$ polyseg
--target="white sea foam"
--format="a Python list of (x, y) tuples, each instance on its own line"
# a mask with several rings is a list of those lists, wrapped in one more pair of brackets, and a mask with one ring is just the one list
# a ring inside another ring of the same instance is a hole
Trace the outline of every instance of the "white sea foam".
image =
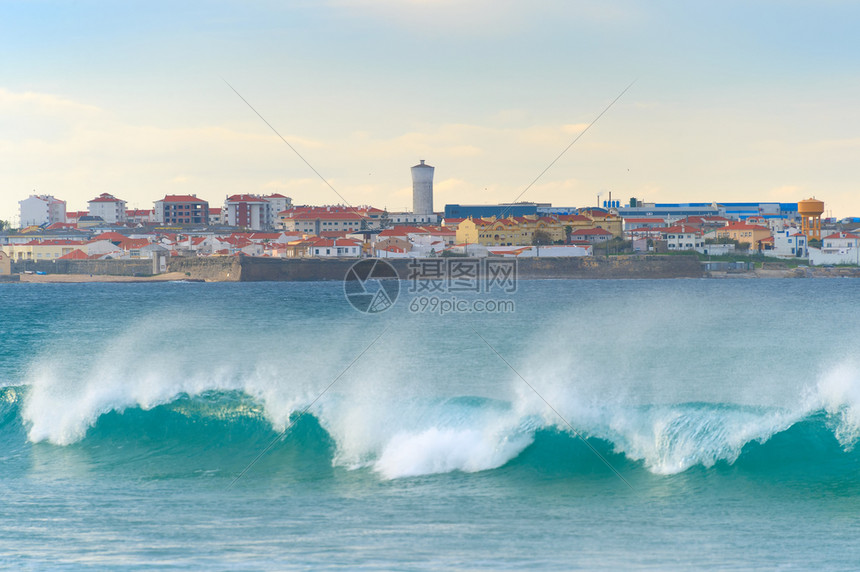
[[(293, 411), (309, 402), (323, 379), (330, 375), (337, 362), (326, 365), (323, 351), (323, 365), (316, 364), (316, 375), (295, 379), (285, 378), (285, 361), (298, 368), (309, 367), (311, 359), (300, 352), (296, 355), (272, 354), (267, 344), (250, 339), (246, 350), (232, 340), (214, 335), (204, 338), (200, 322), (191, 325), (172, 316), (159, 315), (140, 322), (98, 348), (87, 348), (83, 351), (51, 352), (33, 361), (27, 381), (28, 391), (21, 415), (28, 426), (28, 437), (32, 442), (46, 441), (59, 445), (65, 445), (79, 441), (103, 414), (113, 411), (121, 412), (130, 407), (150, 408), (173, 401), (182, 395), (194, 396), (210, 391), (242, 391), (259, 402), (275, 428), (284, 428)], [(338, 351), (336, 344), (329, 344), (330, 352)]]
[(374, 469), (387, 478), (393, 478), (450, 472), (455, 470), (470, 472), (492, 469), (501, 466), (517, 456), (532, 442), (531, 436), (489, 430), (440, 428), (432, 427), (419, 433), (400, 433), (392, 437), (382, 450), (379, 458), (374, 464)]
[[(633, 376), (633, 366), (619, 380), (599, 378), (599, 367), (580, 365), (589, 358), (583, 350), (565, 352), (542, 341), (533, 361), (515, 364), (529, 384), (508, 370), (496, 386), (500, 399), (465, 398), (449, 385), (441, 395), (426, 384), (409, 382), (409, 360), (365, 360), (354, 367), (310, 409), (336, 444), (334, 463), (348, 467), (369, 467), (385, 479), (453, 471), (475, 472), (503, 466), (533, 442), (535, 430), (546, 427), (608, 441), (617, 450), (657, 474), (674, 474), (698, 465), (709, 467), (720, 461), (734, 462), (748, 443), (763, 442), (817, 412), (825, 411), (832, 422), (833, 433), (846, 450), (860, 441), (860, 369), (852, 359), (828, 368), (804, 391), (795, 390), (794, 403), (790, 406), (684, 403), (685, 388), (666, 383), (660, 404), (651, 404), (635, 399), (643, 387), (624, 383)], [(65, 445), (81, 440), (102, 414), (134, 407), (148, 409), (174, 400), (181, 395), (198, 395), (208, 391), (242, 391), (258, 402), (275, 430), (286, 429), (291, 415), (314, 401), (345, 366), (343, 355), (356, 355), (354, 341), (347, 352), (330, 339), (322, 352), (313, 340), (289, 353), (270, 353), (266, 344), (252, 339), (243, 350), (232, 339), (200, 336), (200, 324), (191, 325), (162, 315), (138, 324), (99, 348), (94, 348), (81, 366), (81, 357), (55, 352), (39, 357), (31, 366), (23, 412), (30, 440)], [(397, 339), (387, 342), (386, 351), (406, 356), (409, 350)], [(765, 394), (764, 403), (776, 399)], [(189, 340), (191, 347), (176, 341)]]
[(848, 450), (852, 449), (860, 439), (860, 367), (855, 359), (848, 359), (837, 365), (825, 373), (819, 381), (817, 387), (817, 397), (821, 406), (831, 417), (835, 422), (833, 428), (835, 435), (844, 448)]

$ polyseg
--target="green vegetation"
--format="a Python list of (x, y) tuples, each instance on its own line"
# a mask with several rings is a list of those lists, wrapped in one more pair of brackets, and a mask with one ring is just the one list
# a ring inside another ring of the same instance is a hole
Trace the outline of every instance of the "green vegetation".
[(543, 230), (536, 230), (533, 235), (532, 244), (537, 246), (544, 245), (549, 245), (554, 244), (551, 235), (547, 231)]
[(603, 243), (594, 244), (593, 247), (594, 256), (607, 256), (628, 255), (633, 253), (633, 245), (632, 241), (627, 241), (619, 237), (615, 237), (610, 240)]

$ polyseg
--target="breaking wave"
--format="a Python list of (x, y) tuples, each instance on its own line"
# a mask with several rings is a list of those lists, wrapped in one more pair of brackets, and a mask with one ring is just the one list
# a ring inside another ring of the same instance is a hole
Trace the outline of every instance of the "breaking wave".
[(745, 467), (773, 472), (800, 463), (823, 468), (833, 463), (856, 466), (860, 457), (855, 449), (860, 436), (860, 368), (847, 361), (822, 374), (790, 408), (695, 402), (642, 405), (580, 403), (572, 398), (557, 407), (564, 421), (527, 391), (513, 401), (466, 396), (397, 399), (375, 395), (365, 401), (332, 390), (315, 402), (316, 393), (307, 388), (289, 393), (233, 375), (175, 380), (149, 372), (71, 382), (52, 368), (42, 368), (27, 386), (0, 387), (0, 460), (35, 447), (86, 449), (94, 462), (117, 466), (126, 463), (187, 463), (196, 470), (234, 477), (286, 428), (286, 434), (255, 470), (273, 472), (295, 467), (320, 471), (361, 469), (387, 479), (455, 472), (469, 473), (521, 466), (544, 472), (593, 471), (603, 462), (582, 444), (582, 438), (622, 471), (646, 471), (652, 475), (674, 475), (696, 468)]

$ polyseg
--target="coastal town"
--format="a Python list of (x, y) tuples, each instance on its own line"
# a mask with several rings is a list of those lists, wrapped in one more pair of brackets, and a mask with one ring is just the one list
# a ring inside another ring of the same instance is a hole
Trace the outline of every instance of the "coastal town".
[(526, 258), (537, 257), (587, 257), (623, 254), (666, 254), (688, 252), (711, 256), (750, 255), (802, 262), (811, 266), (860, 265), (860, 218), (824, 217), (824, 203), (812, 197), (795, 203), (769, 202), (651, 203), (632, 198), (623, 203), (610, 197), (599, 206), (555, 206), (549, 203), (529, 202), (472, 205), (446, 204), (443, 210), (433, 209), (433, 167), (423, 161), (412, 167), (413, 209), (409, 212), (394, 212), (368, 205), (296, 205), (288, 196), (241, 193), (228, 196), (218, 205), (193, 195), (166, 195), (153, 201), (153, 209), (130, 209), (121, 196), (103, 192), (88, 201), (86, 210), (71, 211), (63, 199), (49, 194), (33, 194), (19, 201), (19, 224), (0, 229), (0, 273), (12, 273), (14, 264), (20, 272), (29, 263), (65, 260), (164, 260), (179, 257), (204, 257), (243, 256), (287, 259), (306, 258), (416, 258), (453, 256)]

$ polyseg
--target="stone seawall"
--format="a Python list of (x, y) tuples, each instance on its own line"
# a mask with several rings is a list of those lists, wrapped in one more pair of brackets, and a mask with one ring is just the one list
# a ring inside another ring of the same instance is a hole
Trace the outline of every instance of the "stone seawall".
[(525, 279), (657, 279), (680, 278), (701, 278), (703, 274), (702, 266), (696, 256), (675, 255), (670, 256), (642, 255), (640, 256), (618, 256), (606, 258), (594, 257), (562, 258), (529, 258), (518, 260), (518, 277)]
[[(638, 279), (699, 278), (703, 277), (703, 269), (696, 256), (652, 256), (622, 256), (607, 258), (533, 258), (518, 260), (518, 278), (523, 279)], [(355, 259), (292, 259), (288, 260), (265, 258), (242, 257), (237, 261), (241, 268), (240, 281), (297, 281), (342, 280)], [(409, 259), (388, 259), (404, 280), (409, 276)], [(196, 259), (192, 265), (203, 263), (207, 275), (213, 274), (213, 269), (206, 264), (210, 259)], [(216, 279), (191, 269), (191, 278)]]
[[(242, 274), (242, 262), (238, 256), (215, 256), (213, 257), (173, 257), (168, 260), (168, 271), (182, 273), (191, 279), (209, 281), (240, 281)], [(264, 261), (269, 259), (254, 259)]]
[(43, 272), (47, 274), (67, 274), (121, 276), (151, 276), (153, 272), (152, 260), (57, 260), (22, 261), (12, 263), (12, 273), (35, 272)]
[[(178, 257), (169, 259), (167, 268), (168, 272), (181, 274), (190, 279), (209, 281), (341, 281), (356, 259), (281, 259), (240, 256), (220, 256), (216, 257)], [(702, 266), (695, 256), (647, 256), (621, 256), (606, 258), (530, 258), (518, 260), (518, 278), (523, 279), (634, 279), (699, 278), (703, 276)], [(27, 271), (63, 274), (148, 277), (152, 275), (152, 260), (58, 260), (14, 263), (12, 270), (16, 273)], [(409, 259), (388, 259), (404, 281), (409, 275)]]

